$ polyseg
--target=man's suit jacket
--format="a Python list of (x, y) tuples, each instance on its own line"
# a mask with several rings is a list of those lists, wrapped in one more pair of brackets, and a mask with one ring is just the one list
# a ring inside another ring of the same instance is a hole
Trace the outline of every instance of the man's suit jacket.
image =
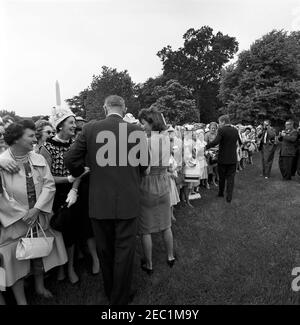
[(236, 164), (237, 162), (237, 142), (241, 143), (241, 140), (239, 136), (238, 130), (232, 126), (228, 125), (225, 125), (218, 130), (218, 133), (214, 141), (210, 142), (207, 146), (206, 148), (208, 149), (212, 147), (214, 147), (219, 144), (219, 148), (218, 161), (219, 164)]
[[(134, 143), (127, 143), (128, 136), (134, 131), (143, 131), (139, 126), (124, 122), (120, 116), (113, 114), (103, 120), (89, 123), (84, 126), (81, 134), (72, 146), (65, 156), (65, 165), (74, 177), (78, 177), (84, 171), (85, 157), (89, 163), (90, 171), (89, 200), (89, 213), (91, 218), (98, 219), (131, 219), (139, 216), (140, 210), (140, 177), (142, 172), (147, 169), (147, 166), (119, 166), (119, 147), (124, 148), (127, 155), (131, 148), (135, 146), (138, 142)], [(102, 167), (97, 164), (97, 152), (99, 157), (99, 149), (103, 147), (108, 140), (99, 141), (99, 133), (103, 131), (111, 132), (115, 137), (116, 141), (115, 145), (111, 146), (110, 150), (116, 150), (116, 166), (107, 165)], [(123, 128), (127, 124), (127, 134), (123, 135), (120, 143), (119, 134), (121, 124)], [(146, 134), (141, 142), (141, 147), (148, 152)], [(128, 144), (126, 148), (123, 141)]]
[[(262, 150), (264, 145), (271, 145), (273, 147), (275, 144), (275, 138), (276, 134), (275, 130), (271, 127), (270, 128), (263, 131), (258, 137), (260, 140), (259, 150), (261, 151)], [(266, 143), (264, 143), (266, 132), (267, 134), (266, 139)]]
[(281, 142), (280, 155), (281, 156), (285, 156), (287, 157), (296, 155), (297, 147), (297, 142), (298, 134), (297, 130), (294, 130), (294, 129), (288, 134), (284, 136), (281, 136), (277, 139)]

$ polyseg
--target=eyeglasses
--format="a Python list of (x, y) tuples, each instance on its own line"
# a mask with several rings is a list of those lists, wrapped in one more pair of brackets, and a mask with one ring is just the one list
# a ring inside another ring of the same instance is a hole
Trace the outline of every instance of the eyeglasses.
[(49, 130), (44, 132), (47, 133), (48, 135), (52, 135), (50, 134), (54, 135), (56, 133), (54, 132)]

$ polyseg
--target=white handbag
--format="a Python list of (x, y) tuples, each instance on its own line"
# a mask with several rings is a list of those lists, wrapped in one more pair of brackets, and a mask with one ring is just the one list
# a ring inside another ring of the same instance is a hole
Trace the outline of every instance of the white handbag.
[[(19, 260), (25, 260), (46, 257), (51, 253), (53, 246), (54, 237), (47, 237), (43, 229), (38, 222), (36, 226), (37, 233), (37, 237), (33, 237), (33, 227), (29, 228), (25, 237), (20, 239), (17, 245), (16, 252), (16, 258)], [(40, 229), (43, 236), (39, 237), (39, 229)]]
[(198, 160), (194, 159), (191, 159), (187, 161), (184, 168), (184, 181), (187, 182), (198, 182), (200, 178), (201, 174), (200, 173), (200, 164)]

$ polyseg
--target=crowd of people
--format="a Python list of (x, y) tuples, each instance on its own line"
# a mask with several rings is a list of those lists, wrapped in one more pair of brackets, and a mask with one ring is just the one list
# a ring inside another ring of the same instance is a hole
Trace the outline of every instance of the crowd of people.
[[(226, 200), (229, 204), (233, 198), (234, 175), (253, 163), (253, 153), (260, 150), (262, 158), (262, 174), (266, 179), (270, 177), (276, 147), (280, 142), (279, 164), (283, 179), (290, 180), (296, 172), (300, 174), (299, 151), (299, 130), (294, 129), (294, 123), (291, 119), (286, 122), (285, 130), (277, 134), (268, 121), (257, 127), (242, 124), (232, 125), (228, 116), (221, 116), (218, 121), (208, 124), (196, 123), (179, 126), (168, 125), (160, 112), (152, 108), (140, 110), (138, 120), (126, 111), (125, 101), (120, 97), (113, 95), (106, 98), (104, 105), (106, 120), (86, 122), (83, 118), (75, 116), (69, 108), (55, 107), (49, 120), (39, 120), (35, 123), (31, 120), (14, 121), (12, 117), (5, 117), (0, 122), (0, 267), (0, 291), (11, 287), (17, 304), (27, 305), (24, 282), (30, 274), (34, 276), (35, 293), (51, 299), (52, 293), (45, 287), (44, 274), (52, 269), (57, 269), (57, 282), (66, 278), (74, 285), (81, 280), (74, 267), (77, 252), (84, 252), (84, 246), (91, 259), (91, 274), (102, 272), (105, 293), (110, 304), (127, 304), (133, 299), (132, 280), (137, 234), (141, 241), (143, 252), (140, 268), (150, 276), (154, 272), (152, 234), (161, 232), (166, 251), (166, 265), (172, 268), (177, 261), (173, 243), (172, 223), (175, 222), (174, 208), (181, 204), (192, 209), (191, 198), (201, 198), (201, 192), (214, 187), (218, 188), (218, 196), (223, 197), (226, 189)], [(51, 252), (42, 258), (22, 259), (16, 257), (17, 244), (28, 234), (28, 229), (34, 229), (33, 236), (40, 237), (41, 233), (37, 224), (47, 236), (53, 237), (53, 246)], [(137, 141), (127, 141), (125, 150), (129, 155), (137, 144), (140, 150), (137, 157), (141, 157), (143, 150), (147, 153), (146, 160), (135, 165), (121, 163), (121, 152), (120, 127), (125, 126), (128, 139), (136, 132), (143, 135)], [(108, 151), (108, 142), (101, 136), (107, 131), (115, 136), (114, 144), (115, 154)], [(99, 166), (99, 159), (108, 160), (106, 165)], [(0, 304), (5, 304), (4, 298), (0, 292)], [(110, 159), (116, 159), (117, 164), (110, 164)]]

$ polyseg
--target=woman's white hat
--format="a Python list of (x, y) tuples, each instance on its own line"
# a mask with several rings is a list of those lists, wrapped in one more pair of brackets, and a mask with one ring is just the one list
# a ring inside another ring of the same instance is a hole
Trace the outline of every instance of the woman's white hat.
[(54, 127), (55, 128), (63, 121), (69, 117), (72, 116), (76, 117), (74, 113), (72, 112), (70, 108), (66, 107), (53, 107), (51, 115), (49, 119), (49, 121)]
[(134, 117), (131, 113), (127, 113), (124, 117), (123, 120), (128, 123), (132, 124), (136, 124), (139, 123), (139, 120)]

